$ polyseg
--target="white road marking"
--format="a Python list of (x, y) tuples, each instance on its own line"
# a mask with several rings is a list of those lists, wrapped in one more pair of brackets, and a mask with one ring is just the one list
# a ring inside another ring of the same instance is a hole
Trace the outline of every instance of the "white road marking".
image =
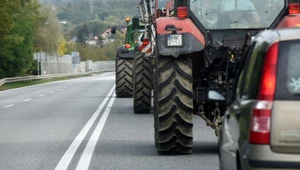
[(62, 90), (60, 89), (60, 88), (56, 90), (58, 91)]
[(10, 105), (5, 106), (2, 108), (8, 108), (14, 106), (14, 104), (10, 104)]
[(64, 86), (64, 88), (67, 88), (67, 86)]
[(113, 104), (115, 99), (115, 95), (113, 95), (102, 116), (87, 144), (83, 152), (77, 165), (76, 170), (88, 170), (93, 153), (98, 140), (102, 131)]
[(90, 129), (95, 122), (100, 113), (103, 109), (105, 105), (108, 101), (110, 97), (113, 93), (115, 88), (115, 85), (114, 85), (106, 97), (97, 109), (84, 127), (76, 137), (68, 149), (65, 153), (60, 161), (56, 167), (55, 170), (66, 170), (68, 167), (78, 148), (84, 139)]
[(50, 93), (54, 93), (54, 91), (50, 91), (49, 93), (52, 94)]
[(31, 100), (33, 99), (25, 99), (24, 101), (26, 102)]
[(109, 76), (102, 76), (92, 79), (97, 81), (98, 80), (114, 80), (115, 78), (115, 76), (111, 75)]
[(39, 95), (37, 96), (39, 97), (43, 97), (45, 95), (43, 94)]
[(105, 76), (113, 73), (106, 73), (99, 75), (102, 76), (100, 77)]

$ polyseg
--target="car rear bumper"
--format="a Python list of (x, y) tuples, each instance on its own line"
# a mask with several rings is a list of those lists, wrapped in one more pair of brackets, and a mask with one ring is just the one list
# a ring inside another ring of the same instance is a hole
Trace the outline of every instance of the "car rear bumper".
[(259, 168), (264, 169), (262, 168), (273, 169), (300, 169), (300, 162), (290, 162), (274, 161), (258, 160), (250, 160), (248, 161), (250, 166), (254, 168)]
[(277, 153), (272, 151), (270, 146), (268, 145), (252, 145), (250, 144), (248, 149), (247, 150), (248, 154), (245, 154), (244, 158), (245, 158), (243, 162), (247, 162), (246, 169), (257, 170), (267, 170), (265, 169), (271, 170), (275, 170), (282, 169), (286, 170), (293, 169), (300, 169), (300, 154), (299, 154)]

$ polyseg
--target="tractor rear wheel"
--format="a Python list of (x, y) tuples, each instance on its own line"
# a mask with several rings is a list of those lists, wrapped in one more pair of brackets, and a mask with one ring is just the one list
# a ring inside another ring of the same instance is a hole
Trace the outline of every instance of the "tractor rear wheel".
[(146, 58), (143, 53), (138, 52), (135, 56), (134, 60), (133, 79), (133, 99), (134, 113), (149, 113), (151, 109), (151, 101), (152, 81), (152, 66), (151, 59)]
[(160, 154), (173, 154), (177, 153), (184, 154), (188, 154), (192, 153), (193, 141), (193, 87), (192, 62), (190, 58), (184, 57), (175, 58), (168, 56), (158, 56), (156, 59), (156, 64), (154, 80), (154, 120), (155, 134), (155, 143), (157, 150)]
[(128, 98), (133, 96), (133, 84), (132, 73), (133, 59), (122, 59), (118, 57), (117, 56), (116, 63), (116, 97), (121, 98)]

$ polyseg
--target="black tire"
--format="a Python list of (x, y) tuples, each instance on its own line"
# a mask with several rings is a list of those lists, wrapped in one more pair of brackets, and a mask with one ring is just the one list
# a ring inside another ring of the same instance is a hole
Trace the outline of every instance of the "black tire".
[(236, 153), (237, 163), (237, 170), (243, 170), (244, 169), (242, 165), (242, 163), (239, 152)]
[(193, 87), (192, 64), (191, 59), (183, 56), (178, 58), (175, 58), (167, 56), (158, 56), (156, 59), (156, 66), (154, 80), (154, 118), (155, 120), (154, 124), (155, 130), (155, 143), (158, 153), (163, 154), (174, 154), (178, 153), (183, 154), (188, 154), (192, 153), (193, 141)]
[(133, 84), (132, 73), (133, 59), (122, 59), (117, 57), (116, 64), (116, 97), (121, 98), (126, 98), (133, 97)]
[(152, 66), (151, 59), (149, 59), (145, 58), (144, 54), (139, 52), (135, 55), (134, 61), (133, 78), (133, 99), (134, 113), (149, 113), (151, 109), (151, 100), (152, 80), (152, 72), (151, 68)]

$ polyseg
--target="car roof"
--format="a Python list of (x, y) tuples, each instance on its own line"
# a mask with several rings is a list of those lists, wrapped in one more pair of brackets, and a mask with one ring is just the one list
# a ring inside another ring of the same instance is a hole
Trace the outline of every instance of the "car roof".
[(297, 40), (298, 38), (300, 41), (300, 28), (283, 28), (285, 29), (280, 29), (268, 30), (260, 32), (254, 39), (253, 42), (260, 43), (265, 42), (269, 42), (267, 43), (272, 44), (279, 41)]
[(290, 28), (286, 29), (281, 29), (275, 30), (279, 35), (280, 41), (291, 40), (300, 39), (300, 28)]

